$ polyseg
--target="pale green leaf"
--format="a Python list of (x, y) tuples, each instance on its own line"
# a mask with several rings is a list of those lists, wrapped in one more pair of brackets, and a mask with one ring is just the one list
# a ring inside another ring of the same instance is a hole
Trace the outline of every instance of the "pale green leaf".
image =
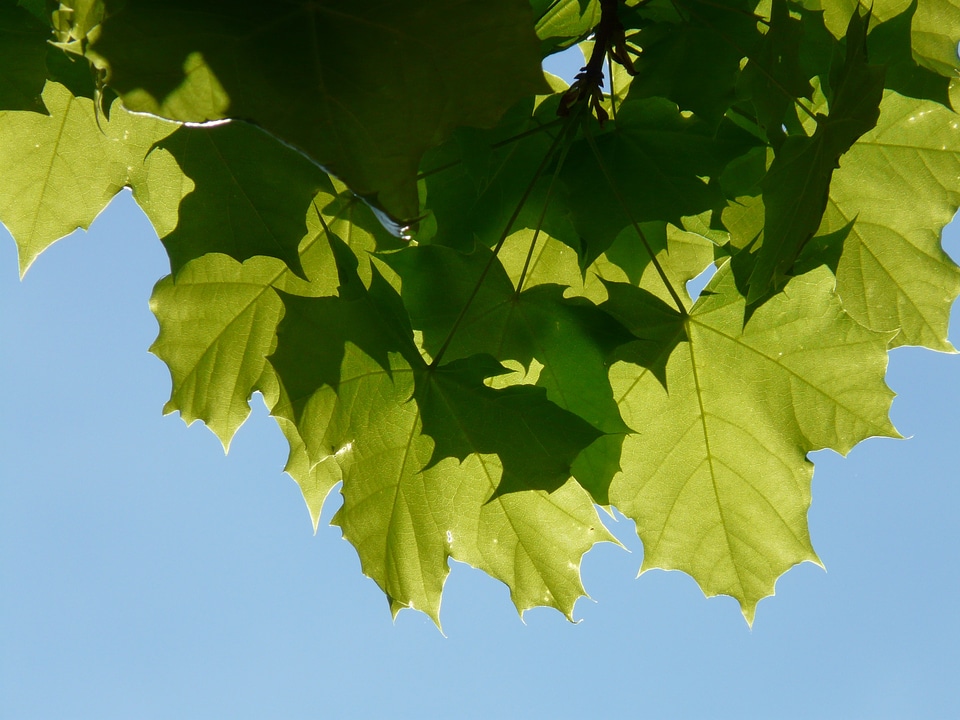
[(805, 454), (826, 447), (844, 453), (869, 436), (898, 436), (887, 416), (893, 394), (883, 382), (888, 334), (866, 330), (844, 313), (833, 290), (834, 276), (824, 267), (792, 280), (784, 290), (759, 308), (744, 327), (745, 304), (726, 265), (709, 284), (684, 325), (686, 337), (668, 357), (665, 389), (652, 373), (625, 362), (611, 368), (611, 379), (626, 422), (638, 432), (624, 440), (623, 472), (611, 485), (611, 501), (627, 516), (635, 519), (644, 547), (643, 571), (656, 568), (684, 570), (695, 578), (707, 596), (724, 594), (736, 597), (748, 622), (752, 622), (758, 600), (773, 593), (776, 578), (792, 566), (803, 561), (819, 562), (810, 543), (807, 524), (812, 466)]
[[(79, 227), (86, 228), (123, 186), (136, 185), (145, 177), (145, 157), (154, 144), (177, 128), (174, 124), (135, 116), (119, 110), (108, 120), (101, 117), (98, 124), (93, 102), (86, 98), (75, 98), (61, 84), (48, 82), (43, 92), (43, 101), (50, 115), (27, 112), (0, 112), (0, 218), (17, 241), (21, 274), (25, 273), (37, 256), (51, 244)], [(158, 217), (150, 215), (155, 224), (163, 225), (170, 212), (176, 213), (178, 195), (172, 202), (168, 197), (156, 205)], [(160, 187), (175, 169), (158, 162), (151, 169), (151, 182)]]
[[(365, 572), (376, 580), (387, 595), (394, 611), (414, 606), (438, 621), (440, 598), (449, 555), (482, 568), (508, 584), (520, 612), (535, 605), (553, 606), (570, 615), (575, 601), (583, 592), (579, 577), (580, 556), (597, 541), (608, 539), (585, 492), (565, 482), (571, 460), (598, 434), (577, 417), (547, 402), (537, 388), (519, 386), (497, 390), (483, 385), (481, 376), (491, 374), (475, 359), (431, 368), (419, 356), (397, 295), (376, 271), (368, 288), (355, 274), (356, 259), (332, 233), (329, 238), (337, 261), (340, 285), (337, 297), (309, 298), (284, 295), (285, 316), (277, 331), (278, 343), (270, 361), (282, 382), (284, 399), (273, 412), (295, 423), (313, 464), (335, 461), (342, 470), (344, 505), (336, 519), (357, 549)], [(513, 467), (532, 441), (540, 446), (543, 468)], [(553, 494), (527, 488), (538, 481), (530, 471), (562, 475)], [(431, 438), (421, 414), (429, 416)], [(535, 542), (538, 552), (527, 552)]]
[(940, 246), (940, 230), (951, 220), (960, 203), (960, 118), (940, 105), (887, 93), (882, 103), (879, 124), (846, 154), (835, 174), (821, 234), (837, 231), (854, 221), (837, 268), (837, 289), (847, 311), (862, 324), (877, 330), (900, 330), (892, 345), (922, 345), (939, 350), (952, 350), (947, 334), (950, 305), (960, 292), (960, 271)]
[(601, 9), (599, 0), (531, 0), (536, 20), (536, 32), (542, 42), (543, 54), (546, 55), (567, 48), (590, 33), (600, 20)]
[[(958, 36), (957, 29), (960, 25), (960, 3), (956, 0), (919, 0), (912, 24), (912, 37), (913, 55), (919, 64), (946, 77), (956, 77), (960, 66), (960, 59), (957, 54)], [(836, 37), (842, 37), (849, 17), (860, 4), (857, 0), (804, 0), (805, 5), (816, 9), (823, 8), (826, 25)], [(914, 0), (877, 0), (870, 4), (872, 15), (879, 21), (884, 22), (910, 10)]]
[(447, 557), (475, 566), (505, 583), (519, 612), (538, 606), (555, 607), (571, 619), (575, 601), (584, 594), (579, 568), (582, 557), (596, 542), (612, 541), (585, 491), (571, 480), (553, 493), (530, 490), (492, 497), (500, 482), (501, 466), (495, 456), (470, 455), (462, 464), (449, 457), (427, 469), (435, 450), (431, 439), (422, 434), (418, 404), (409, 401), (413, 388), (413, 375), (398, 356), (393, 356), (392, 376), (354, 346), (348, 348), (341, 371), (340, 391), (327, 424), (318, 427), (329, 443), (329, 451), (343, 472), (343, 506), (334, 519), (359, 554), (364, 573), (374, 579), (388, 597), (393, 614), (406, 607), (419, 609), (439, 623), (440, 597), (448, 571)]
[[(178, 411), (187, 424), (201, 419), (226, 446), (249, 413), (248, 399), (255, 390), (262, 390), (272, 371), (265, 358), (273, 348), (277, 325), (282, 315), (282, 303), (274, 290), (306, 296), (333, 295), (337, 286), (337, 273), (315, 210), (306, 212), (305, 232), (300, 249), (301, 262), (311, 282), (298, 278), (285, 264), (273, 258), (257, 257), (242, 263), (221, 254), (210, 254), (188, 262), (175, 279), (170, 275), (156, 284), (150, 305), (160, 325), (160, 333), (150, 350), (168, 365), (172, 379), (171, 397), (163, 409), (166, 413)], [(364, 207), (354, 200), (334, 207), (335, 213), (324, 216), (331, 227), (340, 229), (360, 256), (376, 249), (376, 237), (363, 229), (364, 225), (378, 227)], [(320, 206), (332, 202), (329, 194), (319, 194), (315, 200)], [(369, 263), (363, 263), (362, 275), (369, 278)]]

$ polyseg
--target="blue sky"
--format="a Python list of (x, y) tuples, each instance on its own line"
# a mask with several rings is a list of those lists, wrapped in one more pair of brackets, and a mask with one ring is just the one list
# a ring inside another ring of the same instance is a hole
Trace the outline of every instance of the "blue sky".
[[(630, 551), (600, 545), (584, 559), (584, 581), (595, 602), (580, 600), (575, 626), (551, 610), (530, 611), (521, 623), (502, 584), (455, 563), (443, 601), (444, 638), (426, 617), (406, 610), (393, 623), (381, 592), (361, 574), (355, 552), (328, 523), (338, 500), (333, 496), (315, 537), (296, 484), (282, 473), (285, 443), (258, 399), (226, 458), (212, 433), (160, 413), (170, 387), (164, 364), (146, 352), (158, 329), (146, 305), (153, 283), (168, 271), (162, 246), (126, 192), (85, 232), (54, 245), (19, 282), (14, 243), (0, 227), (0, 376), (6, 380), (0, 412), (0, 718), (340, 718), (610, 717), (701, 718), (960, 718), (960, 562), (958, 409), (960, 405), (960, 357), (905, 348), (892, 353), (888, 382), (898, 394), (891, 414), (905, 441), (870, 439), (843, 460), (831, 452), (818, 454), (810, 516), (812, 538), (828, 572), (807, 563), (781, 578), (776, 597), (761, 602), (752, 631), (730, 598), (704, 599), (692, 580), (678, 573), (651, 572), (635, 579), (643, 551), (627, 520), (613, 526)], [(944, 240), (948, 251), (960, 258), (960, 228), (953, 226)]]

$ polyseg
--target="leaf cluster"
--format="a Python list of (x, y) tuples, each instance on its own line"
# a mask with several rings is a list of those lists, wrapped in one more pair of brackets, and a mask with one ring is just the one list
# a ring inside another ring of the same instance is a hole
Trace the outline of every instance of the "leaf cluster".
[[(645, 549), (642, 568), (683, 569), (710, 595), (733, 595), (749, 623), (782, 572), (803, 561), (818, 562), (807, 529), (813, 450), (846, 452), (868, 436), (899, 436), (887, 417), (893, 394), (883, 382), (888, 350), (902, 344), (951, 351), (946, 335), (950, 304), (960, 292), (960, 270), (942, 251), (938, 235), (960, 205), (960, 132), (954, 110), (960, 7), (956, 0), (877, 1), (869, 10), (849, 0), (489, 0), (483, 3), (412, 0), (234, 3), (217, 0), (73, 0), (57, 3), (0, 1), (0, 218), (17, 241), (22, 273), (50, 243), (91, 222), (121, 188), (130, 188), (168, 251), (172, 273), (157, 283), (150, 303), (161, 328), (152, 350), (169, 368), (174, 388), (164, 410), (205, 423), (227, 447), (259, 391), (291, 445), (286, 469), (299, 484), (316, 526), (324, 501), (339, 483), (343, 504), (334, 519), (396, 611), (415, 607), (437, 621), (449, 557), (478, 567), (506, 584), (519, 611), (546, 605), (572, 617), (583, 555), (597, 542), (614, 542), (596, 508), (615, 508), (634, 521)], [(543, 57), (580, 43), (588, 61), (571, 86), (540, 71)], [(711, 267), (716, 273), (695, 301), (685, 283)]]

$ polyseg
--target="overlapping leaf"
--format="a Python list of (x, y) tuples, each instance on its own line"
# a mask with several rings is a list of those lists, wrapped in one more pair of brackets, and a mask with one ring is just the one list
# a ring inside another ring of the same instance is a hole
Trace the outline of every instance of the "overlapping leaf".
[(723, 123), (718, 131), (695, 117), (684, 117), (674, 103), (655, 98), (628, 101), (621, 106), (611, 130), (595, 136), (596, 154), (588, 141), (581, 141), (570, 151), (561, 176), (569, 192), (564, 197), (582, 244), (582, 265), (588, 265), (610, 246), (620, 231), (636, 222), (664, 220), (680, 226), (682, 217), (696, 215), (722, 204), (719, 187), (709, 182), (709, 178), (717, 178), (730, 160), (748, 151), (757, 141), (731, 124)]
[(639, 31), (631, 35), (631, 40), (639, 49), (634, 65), (638, 73), (630, 88), (632, 97), (662, 97), (673, 101), (683, 110), (691, 111), (715, 128), (732, 102), (742, 59), (752, 53), (763, 37), (753, 16), (751, 3), (743, 2), (713, 3), (700, 0), (684, 0), (676, 4), (677, 22), (651, 21), (664, 13), (662, 9), (641, 4), (634, 12)]
[[(960, 272), (939, 246), (938, 233), (960, 204), (960, 133), (945, 92), (956, 71), (956, 0), (879, 0), (870, 28), (850, 0), (755, 3), (654, 0), (619, 8), (640, 74), (627, 86), (624, 68), (615, 68), (617, 94), (602, 101), (611, 118), (601, 125), (578, 105), (559, 120), (560, 84), (545, 98), (538, 59), (586, 35), (602, 5), (591, 0), (473, 3), (379, 0), (373, 4), (116, 1), (79, 0), (22, 11), (8, 1), (0, 6), (0, 109), (0, 217), (17, 237), (23, 269), (56, 238), (90, 222), (120, 187), (130, 186), (167, 247), (175, 274), (157, 284), (151, 303), (162, 328), (152, 349), (169, 366), (174, 387), (165, 409), (208, 424), (226, 446), (248, 413), (251, 393), (261, 392), (290, 444), (287, 469), (300, 485), (315, 525), (328, 492), (340, 481), (345, 504), (335, 519), (396, 611), (415, 606), (437, 620), (448, 557), (470, 563), (507, 583), (518, 609), (549, 605), (568, 615), (583, 592), (578, 565), (593, 543), (609, 539), (592, 503), (613, 504), (635, 520), (646, 549), (643, 566), (686, 569), (708, 594), (733, 594), (748, 618), (790, 565), (815, 558), (806, 530), (812, 449), (845, 451), (868, 435), (896, 435), (886, 416), (891, 396), (882, 379), (887, 345), (915, 343), (946, 350), (947, 311), (960, 289)], [(336, 171), (373, 206), (405, 221), (420, 215), (415, 246), (399, 251), (364, 204), (318, 166)], [(112, 86), (130, 107), (193, 121), (235, 116), (255, 122), (189, 129), (108, 106)], [(733, 256), (693, 307), (683, 285), (723, 254)], [(94, 75), (81, 56), (91, 45), (105, 75)], [(883, 78), (877, 62), (888, 68), (878, 126), (872, 131)], [(37, 23), (51, 18), (55, 43), (47, 43)]]
[(791, 136), (782, 143), (762, 183), (765, 212), (763, 237), (749, 281), (748, 302), (755, 303), (782, 285), (797, 256), (819, 227), (827, 202), (832, 176), (843, 154), (865, 133), (874, 127), (879, 116), (879, 105), (883, 91), (884, 68), (868, 64), (866, 53), (867, 20), (856, 12), (851, 19), (846, 37), (845, 57), (832, 68), (830, 80), (832, 92), (829, 116), (818, 115), (816, 130), (811, 137)]
[(774, 0), (771, 7), (770, 27), (759, 46), (751, 56), (739, 79), (738, 86), (742, 94), (750, 99), (755, 108), (759, 125), (763, 128), (768, 138), (776, 148), (782, 142), (784, 120), (798, 98), (809, 98), (812, 90), (807, 73), (801, 69), (801, 40), (804, 33), (804, 25), (801, 20), (791, 17), (786, 0)]
[(527, 0), (496, 0), (485, 4), (450, 3), (445, 0), (385, 0), (360, 4), (347, 0), (324, 3), (234, 3), (224, 0), (135, 1), (107, 4), (112, 14), (102, 24), (92, 57), (109, 67), (109, 80), (129, 108), (196, 122), (229, 117), (250, 120), (311, 157), (398, 220), (407, 222), (418, 215), (416, 175), (422, 153), (440, 143), (457, 125), (492, 126), (506, 108), (525, 95), (545, 88), (540, 66), (539, 44)]
[(298, 249), (306, 228), (304, 219), (318, 191), (329, 184), (327, 175), (301, 155), (251, 125), (231, 122), (217, 127), (205, 128), (182, 127), (158, 143), (157, 147), (170, 153), (193, 188), (183, 199), (178, 227), (161, 238), (170, 258), (172, 270), (176, 273), (191, 259), (213, 252), (226, 254), (241, 262), (258, 255), (278, 258), (298, 274), (303, 276)]
[[(337, 297), (309, 298), (284, 295), (285, 312), (271, 362), (280, 377), (285, 399), (274, 412), (295, 422), (313, 464), (335, 460), (342, 470), (344, 504), (337, 521), (360, 554), (364, 569), (386, 592), (394, 609), (415, 606), (437, 619), (448, 555), (476, 565), (509, 583), (519, 610), (536, 605), (553, 605), (569, 615), (581, 589), (578, 570), (580, 557), (593, 543), (606, 537), (583, 490), (566, 482), (573, 459), (600, 434), (586, 422), (546, 400), (541, 389), (522, 385), (495, 391), (482, 381), (502, 369), (491, 358), (477, 355), (433, 368), (420, 357), (399, 296), (375, 270), (368, 289), (356, 274), (356, 260), (343, 242), (330, 235), (341, 281)], [(539, 557), (526, 553), (531, 541), (540, 544)], [(557, 552), (543, 552), (543, 542), (555, 543)], [(532, 456), (525, 453), (532, 443), (540, 448)], [(547, 484), (553, 493), (535, 488)], [(491, 538), (488, 523), (497, 529)]]
[[(369, 213), (355, 200), (337, 198), (325, 191), (314, 198), (315, 206), (305, 213), (305, 232), (300, 245), (301, 267), (309, 274), (309, 282), (297, 276), (285, 264), (273, 258), (257, 257), (242, 263), (221, 254), (210, 254), (188, 262), (177, 276), (164, 277), (155, 287), (150, 305), (160, 324), (160, 334), (151, 349), (170, 369), (174, 387), (164, 412), (178, 411), (187, 424), (201, 419), (226, 446), (249, 413), (248, 400), (255, 390), (263, 391), (272, 371), (265, 358), (273, 348), (277, 323), (282, 315), (282, 304), (275, 290), (311, 297), (333, 294), (337, 286), (337, 273), (324, 237), (317, 208), (326, 207), (324, 214), (327, 224), (340, 231), (360, 257), (376, 249), (384, 234)], [(360, 272), (368, 278), (370, 271), (365, 263)], [(363, 229), (374, 228), (375, 235)], [(229, 234), (230, 227), (220, 229)]]
[[(955, 0), (921, 0), (918, 4), (911, 28), (912, 54), (919, 64), (945, 77), (955, 77), (958, 67), (956, 27), (960, 27), (960, 4)], [(842, 37), (849, 18), (859, 5), (858, 0), (834, 0), (830, 3), (819, 0), (803, 0), (804, 5), (816, 10), (823, 9), (826, 25), (836, 37)], [(910, 12), (911, 0), (879, 0), (871, 4), (871, 12), (881, 22), (887, 21), (905, 12)]]
[[(888, 335), (867, 330), (845, 315), (833, 290), (833, 276), (824, 267), (791, 281), (782, 292), (760, 307), (744, 327), (745, 304), (726, 265), (718, 273), (685, 322), (678, 315), (674, 329), (686, 337), (666, 362), (666, 387), (651, 373), (624, 362), (611, 368), (611, 379), (627, 423), (638, 431), (624, 442), (622, 474), (611, 484), (611, 502), (635, 521), (644, 546), (643, 571), (654, 568), (681, 569), (693, 576), (707, 595), (725, 594), (737, 597), (747, 621), (752, 621), (758, 600), (772, 593), (777, 577), (796, 563), (817, 560), (809, 540), (806, 515), (810, 502), (811, 464), (804, 455), (814, 449), (831, 448), (844, 454), (859, 441), (873, 435), (897, 436), (887, 417), (893, 394), (883, 383)], [(642, 323), (633, 330), (642, 339), (648, 331)]]
[(542, 43), (542, 52), (544, 56), (565, 48), (589, 34), (599, 21), (601, 16), (599, 0), (530, 0), (536, 20), (536, 32)]
[(586, 300), (563, 298), (563, 288), (553, 284), (539, 285), (517, 294), (502, 266), (482, 247), (467, 255), (445, 247), (421, 247), (402, 251), (386, 258), (403, 280), (403, 297), (415, 327), (423, 331), (424, 348), (433, 354), (443, 348), (487, 263), (493, 263), (444, 352), (447, 359), (466, 358), (483, 352), (502, 360), (514, 360), (528, 369), (535, 358), (542, 366), (536, 383), (554, 403), (580, 416), (605, 433), (577, 458), (572, 474), (600, 502), (606, 505), (608, 484), (619, 468), (620, 444), (628, 428), (621, 419), (607, 377), (607, 360), (615, 347), (631, 339), (622, 327)]

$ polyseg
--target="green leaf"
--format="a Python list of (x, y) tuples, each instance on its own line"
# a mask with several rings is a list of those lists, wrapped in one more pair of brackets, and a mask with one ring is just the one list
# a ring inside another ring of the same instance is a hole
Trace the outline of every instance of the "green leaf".
[[(731, 3), (727, 7), (697, 0), (687, 0), (679, 5), (678, 11), (689, 18), (679, 23), (663, 22), (643, 23), (630, 40), (641, 50), (634, 63), (637, 73), (630, 86), (630, 98), (661, 97), (673, 101), (682, 110), (692, 111), (712, 127), (716, 127), (735, 98), (734, 91), (742, 60), (762, 38), (758, 31), (756, 22), (751, 22), (749, 11), (745, 3)], [(639, 9), (642, 23), (644, 9)]]
[(953, 350), (947, 339), (950, 306), (960, 291), (960, 271), (940, 246), (940, 230), (951, 220), (960, 204), (960, 119), (938, 104), (910, 99), (888, 91), (882, 102), (879, 124), (848, 152), (831, 185), (829, 201), (820, 233), (834, 232), (854, 221), (837, 268), (837, 288), (846, 309), (857, 321), (875, 330), (900, 330), (892, 345), (921, 345), (938, 350)]
[(744, 327), (745, 303), (726, 264), (712, 280), (686, 322), (686, 341), (677, 346), (667, 361), (666, 389), (653, 373), (624, 362), (611, 367), (611, 379), (627, 423), (638, 431), (624, 441), (623, 472), (611, 485), (611, 501), (635, 522), (645, 550), (641, 572), (654, 568), (680, 569), (695, 577), (706, 595), (727, 594), (737, 599), (748, 622), (752, 622), (758, 600), (772, 593), (777, 576), (802, 561), (819, 562), (809, 540), (806, 516), (810, 501), (811, 463), (804, 457), (811, 451), (827, 447), (844, 454), (866, 436), (898, 436), (887, 416), (893, 394), (883, 382), (888, 334), (869, 331), (845, 315), (833, 290), (834, 276), (824, 267), (790, 281), (782, 292), (760, 307)]
[(601, 11), (599, 0), (530, 0), (536, 20), (536, 32), (542, 43), (542, 52), (544, 56), (564, 49), (585, 38), (600, 21)]
[[(912, 53), (918, 64), (948, 78), (955, 77), (960, 66), (960, 59), (957, 54), (957, 37), (956, 28), (960, 26), (960, 3), (956, 0), (924, 0), (917, 5), (911, 29)], [(837, 37), (842, 37), (850, 14), (860, 5), (859, 0), (834, 0), (825, 3), (820, 0), (804, 0), (804, 4), (818, 9), (822, 3), (827, 27)], [(913, 0), (876, 0), (871, 5), (871, 14), (881, 22), (885, 22), (909, 10)]]
[[(209, 254), (188, 262), (175, 280), (169, 275), (156, 285), (150, 304), (160, 326), (159, 336), (149, 349), (169, 367), (172, 381), (171, 397), (163, 408), (166, 413), (177, 411), (187, 424), (201, 419), (228, 449), (234, 433), (249, 415), (249, 400), (255, 391), (262, 393), (268, 409), (289, 404), (266, 357), (274, 347), (277, 326), (282, 314), (282, 304), (275, 290), (307, 296), (329, 295), (337, 289), (337, 272), (315, 210), (306, 215), (308, 233), (301, 246), (301, 264), (312, 279), (309, 283), (294, 275), (287, 265), (273, 258), (256, 257), (241, 264), (222, 254)], [(341, 480), (339, 467), (333, 460), (313, 463), (293, 421), (277, 413), (273, 414), (291, 448), (285, 470), (299, 484), (316, 530), (322, 506), (332, 487)], [(361, 257), (377, 248), (387, 235), (365, 207), (354, 198), (339, 201), (321, 193), (314, 202), (328, 205), (322, 215), (330, 227), (338, 230)], [(371, 276), (368, 262), (358, 268), (365, 279)]]
[(4, 0), (0, 5), (0, 65), (3, 69), (0, 79), (0, 111), (31, 111), (45, 113), (46, 109), (41, 99), (41, 95), (47, 76), (46, 62), (47, 48), (46, 42), (50, 35), (50, 30), (25, 8), (19, 7), (10, 0)]
[(662, 299), (642, 288), (627, 284), (608, 281), (604, 283), (609, 298), (602, 304), (601, 308), (621, 322), (635, 337), (616, 350), (615, 359), (632, 363), (650, 371), (666, 389), (667, 362), (677, 345), (686, 340), (685, 316)]
[[(655, 249), (657, 262), (684, 305), (688, 310), (692, 302), (686, 290), (687, 283), (701, 273), (713, 262), (718, 249), (716, 245), (727, 241), (726, 233), (709, 228), (709, 212), (699, 216), (682, 218), (684, 229), (665, 223), (647, 223), (641, 226), (644, 235)], [(610, 248), (590, 268), (582, 294), (600, 302), (608, 297), (610, 282), (632, 284), (670, 304), (675, 309), (674, 300), (652, 263), (638, 235), (632, 227), (620, 233)]]
[(346, 0), (320, 4), (230, 3), (225, 0), (189, 1), (130, 0), (104, 21), (92, 50), (95, 60), (109, 68), (109, 84), (118, 91), (127, 107), (179, 120), (199, 122), (229, 117), (247, 119), (300, 150), (399, 221), (410, 221), (418, 215), (416, 175), (421, 156), (459, 125), (493, 126), (508, 107), (528, 93), (546, 89), (540, 66), (540, 51), (529, 6), (525, 0), (496, 0), (480, 5), (431, 0), (384, 0), (360, 5)]
[[(537, 285), (518, 294), (501, 265), (495, 260), (446, 348), (444, 358), (458, 360), (488, 353), (499, 361), (514, 360), (529, 369), (535, 358), (541, 365), (536, 385), (546, 390), (546, 397), (558, 406), (575, 414), (603, 433), (575, 460), (573, 474), (601, 505), (607, 502), (607, 486), (619, 467), (620, 442), (629, 429), (621, 420), (607, 377), (607, 359), (617, 346), (632, 339), (616, 321), (585, 299), (563, 297), (563, 287), (553, 284)], [(402, 297), (411, 314), (413, 326), (423, 332), (424, 349), (436, 354), (445, 344), (492, 255), (483, 247), (468, 255), (441, 246), (415, 247), (384, 257), (402, 278)], [(519, 439), (523, 432), (520, 428), (509, 431)], [(529, 452), (538, 446), (527, 441)]]
[(809, 98), (813, 91), (807, 75), (801, 68), (801, 42), (804, 32), (803, 21), (791, 17), (786, 0), (774, 0), (771, 7), (770, 26), (759, 48), (750, 58), (739, 79), (739, 88), (743, 95), (750, 98), (756, 110), (757, 120), (775, 148), (782, 142), (784, 133), (781, 127), (788, 111), (792, 109), (797, 98)]
[[(178, 411), (187, 425), (201, 419), (228, 449), (232, 437), (249, 414), (248, 402), (253, 392), (271, 387), (273, 370), (265, 360), (275, 344), (276, 327), (282, 316), (282, 303), (275, 290), (310, 297), (329, 295), (336, 291), (338, 282), (336, 269), (315, 210), (306, 212), (307, 233), (301, 246), (301, 262), (311, 279), (310, 283), (296, 276), (287, 265), (273, 258), (256, 257), (241, 264), (222, 254), (209, 254), (188, 262), (177, 276), (164, 277), (155, 287), (150, 303), (161, 331), (150, 350), (168, 365), (172, 380), (172, 392), (163, 412)], [(357, 201), (348, 201), (324, 215), (330, 227), (350, 231), (344, 235), (359, 256), (376, 249), (376, 238), (361, 228), (377, 224)], [(319, 206), (330, 202), (331, 195), (321, 194), (315, 200)], [(364, 276), (370, 278), (370, 267), (363, 267)]]
[(501, 467), (495, 456), (470, 455), (462, 464), (450, 457), (426, 469), (435, 453), (432, 440), (421, 432), (419, 405), (409, 401), (414, 389), (412, 372), (399, 355), (394, 355), (389, 373), (354, 345), (347, 346), (341, 370), (338, 395), (322, 389), (312, 401), (318, 406), (329, 405), (329, 422), (309, 425), (308, 432), (321, 433), (329, 445), (329, 456), (341, 468), (343, 504), (334, 521), (357, 550), (364, 573), (374, 579), (388, 597), (393, 614), (406, 607), (419, 609), (439, 623), (440, 598), (448, 570), (447, 557), (475, 566), (508, 585), (513, 602), (521, 613), (535, 606), (555, 607), (571, 619), (575, 600), (584, 594), (579, 571), (582, 555), (597, 542), (614, 541), (600, 521), (588, 495), (572, 480), (553, 493), (531, 490), (492, 497), (500, 481)]
[[(536, 168), (548, 154), (557, 136), (562, 130), (556, 115), (557, 100), (539, 103), (525, 101), (510, 109), (496, 127), (488, 130), (462, 128), (456, 131), (448, 142), (428, 155), (424, 162), (424, 187), (426, 191), (426, 204), (436, 221), (436, 232), (428, 241), (470, 251), (475, 241), (491, 247), (496, 245), (534, 178)], [(548, 167), (533, 187), (512, 229), (537, 227), (554, 167)], [(544, 231), (560, 238), (575, 247), (580, 246), (576, 234), (566, 219), (555, 212), (558, 202), (552, 202), (543, 224)]]
[(418, 371), (414, 396), (420, 409), (424, 432), (436, 442), (428, 468), (446, 457), (454, 457), (462, 462), (470, 453), (499, 455), (502, 466), (502, 476), (495, 495), (533, 489), (555, 491), (569, 479), (573, 462), (581, 452), (603, 434), (587, 422), (547, 400), (547, 393), (541, 388), (523, 385), (494, 389), (484, 384), (483, 380), (510, 372), (490, 355), (476, 355), (447, 363), (436, 368), (424, 368)]
[(49, 16), (46, 0), (17, 0), (16, 4), (34, 15), (38, 20), (46, 20)]
[[(61, 84), (47, 83), (42, 96), (50, 115), (27, 112), (2, 112), (0, 117), (0, 218), (17, 241), (21, 276), (38, 255), (51, 244), (79, 227), (86, 228), (123, 186), (133, 186), (135, 195), (158, 228), (169, 224), (171, 213), (175, 216), (179, 195), (174, 198), (162, 194), (176, 174), (176, 167), (163, 162), (163, 158), (145, 159), (152, 146), (175, 129), (174, 124), (140, 117), (118, 110), (109, 121), (101, 117), (98, 124), (93, 102), (86, 98), (75, 98)], [(150, 181), (161, 191), (152, 204), (138, 193), (138, 185), (144, 182), (150, 162)]]
[(827, 204), (831, 180), (841, 156), (864, 134), (874, 127), (879, 116), (879, 105), (882, 97), (884, 68), (868, 64), (866, 54), (866, 33), (869, 16), (862, 18), (855, 12), (851, 18), (846, 39), (846, 53), (841, 63), (838, 57), (831, 72), (832, 97), (829, 116), (818, 115), (816, 130), (812, 137), (791, 136), (784, 141), (762, 183), (765, 212), (763, 237), (749, 281), (748, 303), (754, 304), (782, 286), (800, 252), (819, 227)]
[(950, 76), (942, 75), (917, 63), (911, 51), (911, 30), (919, 0), (913, 0), (908, 8), (900, 14), (876, 26), (868, 36), (868, 46), (871, 59), (874, 63), (886, 66), (886, 77), (885, 86), (902, 94), (920, 99), (929, 99), (950, 108), (949, 88), (954, 71)]
[[(375, 270), (368, 289), (355, 273), (356, 259), (334, 234), (329, 235), (340, 278), (339, 296), (309, 299), (284, 294), (285, 315), (277, 331), (278, 343), (270, 361), (278, 373), (287, 400), (273, 411), (295, 423), (312, 463), (337, 462), (342, 471), (344, 504), (336, 519), (360, 555), (363, 568), (386, 592), (394, 612), (403, 607), (417, 607), (437, 621), (448, 555), (479, 566), (508, 583), (519, 610), (539, 605), (554, 606), (569, 615), (580, 594), (579, 559), (594, 542), (607, 539), (585, 492), (567, 482), (570, 462), (598, 433), (581, 420), (545, 400), (541, 390), (527, 386), (497, 390), (485, 386), (481, 379), (501, 370), (495, 362), (475, 358), (431, 368), (419, 357), (398, 296)], [(546, 480), (557, 489), (552, 493), (527, 488)], [(543, 452), (524, 457), (532, 442)], [(531, 543), (537, 543), (538, 555), (526, 554)]]
[(232, 122), (209, 128), (182, 127), (158, 143), (157, 147), (169, 152), (194, 187), (181, 202), (180, 221), (175, 229), (161, 238), (166, 248), (174, 275), (191, 259), (213, 252), (226, 254), (241, 262), (258, 255), (278, 258), (303, 278), (298, 249), (306, 230), (305, 217), (318, 190), (329, 187), (329, 179), (319, 168), (298, 153), (257, 128), (245, 123)]
[[(704, 178), (718, 177), (727, 162), (750, 149), (756, 141), (728, 123), (723, 123), (718, 133), (696, 117), (684, 117), (675, 105), (662, 99), (640, 99), (625, 102), (618, 111), (616, 120), (608, 123), (612, 130), (595, 135), (602, 166), (591, 150), (587, 141), (579, 141), (571, 148), (561, 174), (568, 193), (563, 196), (582, 242), (581, 263), (585, 268), (612, 244), (619, 232), (634, 222), (664, 220), (680, 226), (682, 217), (696, 215), (722, 203), (720, 189)], [(626, 205), (626, 212), (611, 186), (612, 182)]]

